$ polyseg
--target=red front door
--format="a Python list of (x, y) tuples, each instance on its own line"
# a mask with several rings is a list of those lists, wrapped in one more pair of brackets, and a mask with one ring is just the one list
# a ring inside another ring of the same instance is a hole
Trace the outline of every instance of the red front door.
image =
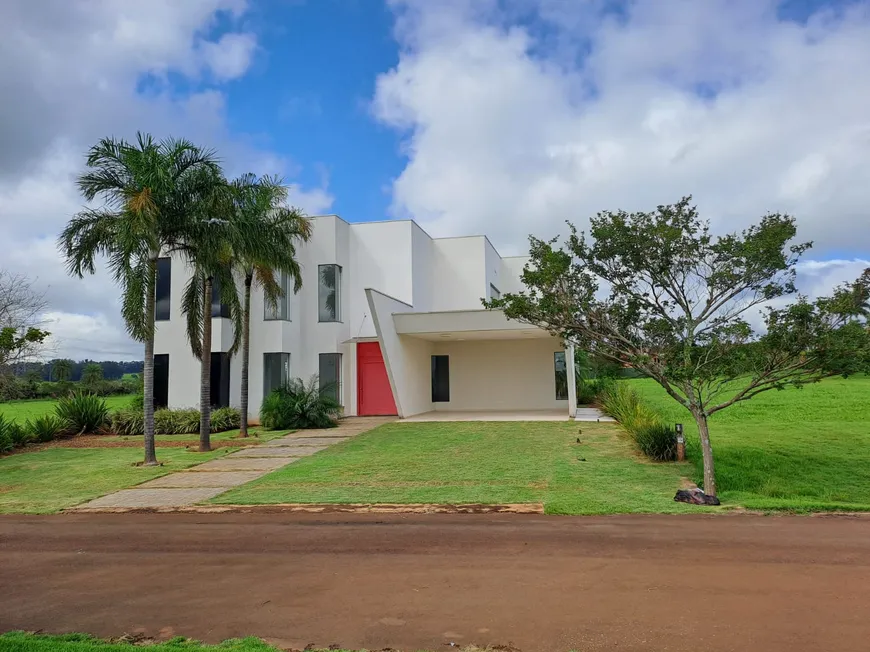
[(358, 416), (369, 416), (397, 415), (397, 411), (384, 362), (378, 342), (362, 342), (357, 344), (358, 398)]

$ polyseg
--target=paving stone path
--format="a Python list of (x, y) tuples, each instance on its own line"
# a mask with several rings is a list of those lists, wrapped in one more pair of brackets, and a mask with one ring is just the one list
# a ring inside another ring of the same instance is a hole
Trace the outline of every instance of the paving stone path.
[(233, 488), (251, 481), (307, 456), (395, 419), (390, 417), (353, 417), (342, 420), (337, 428), (299, 431), (257, 446), (249, 446), (229, 455), (104, 496), (75, 507), (67, 511), (104, 511), (132, 509), (169, 508), (189, 506), (212, 498)]
[(577, 407), (575, 415), (575, 421), (610, 422), (615, 422), (615, 419), (603, 413), (600, 409), (593, 407)]

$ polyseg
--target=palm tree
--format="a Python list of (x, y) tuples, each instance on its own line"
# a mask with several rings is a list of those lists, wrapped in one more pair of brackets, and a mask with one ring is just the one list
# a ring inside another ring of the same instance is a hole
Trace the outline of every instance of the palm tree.
[(122, 314), (128, 334), (145, 345), (143, 376), (145, 465), (157, 464), (154, 437), (153, 398), (155, 309), (155, 294), (158, 256), (171, 253), (196, 235), (194, 228), (202, 216), (203, 200), (210, 196), (222, 176), (214, 151), (202, 149), (185, 140), (171, 139), (156, 141), (149, 135), (139, 133), (135, 143), (113, 138), (103, 139), (88, 151), (87, 170), (78, 180), (78, 186), (86, 201), (102, 200), (104, 205), (97, 208), (86, 208), (73, 217), (59, 237), (59, 246), (70, 274), (80, 277), (94, 273), (96, 257), (106, 255), (111, 274), (122, 289)]
[(292, 280), (294, 294), (302, 288), (301, 268), (296, 258), (296, 244), (309, 241), (312, 232), (311, 221), (297, 209), (286, 206), (287, 188), (279, 178), (265, 176), (257, 180), (251, 175), (244, 175), (233, 183), (237, 199), (237, 210), (255, 220), (261, 221), (270, 234), (256, 243), (253, 250), (237, 251), (234, 259), (237, 269), (244, 281), (244, 295), (242, 313), (242, 337), (241, 346), (242, 364), (241, 375), (240, 436), (248, 437), (248, 399), (250, 344), (250, 310), (252, 285), (256, 284), (263, 288), (266, 304), (274, 309), (284, 294), (282, 275)]
[(94, 362), (90, 362), (83, 367), (81, 378), (82, 385), (92, 386), (96, 385), (102, 381), (104, 377), (103, 368), (99, 363)]
[(72, 377), (73, 361), (68, 359), (57, 359), (52, 366), (52, 375), (54, 380), (62, 382), (67, 381)]

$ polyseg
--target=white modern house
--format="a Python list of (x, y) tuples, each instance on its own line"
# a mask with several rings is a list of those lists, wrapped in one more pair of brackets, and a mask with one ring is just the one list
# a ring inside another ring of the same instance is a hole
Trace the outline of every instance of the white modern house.
[[(480, 300), (518, 289), (526, 257), (501, 257), (485, 236), (432, 238), (413, 221), (349, 223), (334, 215), (313, 217), (313, 238), (297, 250), (303, 271), (303, 289), (296, 295), (288, 282), (286, 297), (274, 311), (265, 304), (262, 291), (255, 287), (252, 298), (249, 392), (251, 416), (255, 419), (263, 396), (292, 376), (306, 379), (314, 374), (334, 387), (346, 415), (391, 415), (418, 420), (487, 417), (569, 418), (575, 414), (576, 404), (572, 351), (546, 331), (507, 319), (500, 311), (484, 310)], [(198, 405), (200, 364), (189, 350), (179, 301), (190, 273), (181, 259), (164, 258), (158, 264), (155, 402), (181, 408)], [(232, 325), (217, 302), (213, 307), (212, 404), (237, 406), (240, 402), (241, 366), (239, 357), (226, 355), (232, 340)]]

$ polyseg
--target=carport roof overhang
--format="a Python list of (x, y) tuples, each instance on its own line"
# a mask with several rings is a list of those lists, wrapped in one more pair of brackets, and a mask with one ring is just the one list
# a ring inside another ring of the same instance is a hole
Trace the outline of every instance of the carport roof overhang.
[(500, 339), (531, 339), (552, 337), (547, 331), (534, 326), (507, 319), (501, 310), (481, 310), (392, 313), (396, 334), (438, 341), (456, 339), (479, 339), (483, 340)]

